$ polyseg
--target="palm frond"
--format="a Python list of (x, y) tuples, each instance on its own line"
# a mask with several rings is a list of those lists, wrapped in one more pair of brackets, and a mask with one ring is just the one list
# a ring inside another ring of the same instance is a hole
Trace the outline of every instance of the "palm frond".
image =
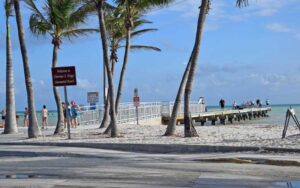
[(237, 0), (236, 2), (236, 6), (239, 7), (245, 7), (249, 5), (249, 1), (247, 0)]
[(51, 24), (50, 24), (46, 21), (38, 14), (35, 14), (35, 13), (31, 15), (29, 21), (29, 26), (32, 33), (38, 36), (39, 35), (46, 35), (46, 34), (51, 32), (52, 28)]
[(60, 35), (63, 37), (65, 37), (69, 39), (78, 37), (82, 35), (86, 35), (90, 33), (97, 32), (99, 32), (99, 29), (72, 29), (74, 30), (69, 30), (65, 31)]
[(146, 50), (159, 51), (160, 53), (161, 49), (160, 48), (152, 46), (142, 45), (131, 45), (130, 48), (132, 50)]
[(134, 31), (131, 33), (131, 37), (136, 37), (149, 32), (154, 32), (159, 30), (154, 28), (150, 28), (148, 29), (143, 29), (136, 31)]

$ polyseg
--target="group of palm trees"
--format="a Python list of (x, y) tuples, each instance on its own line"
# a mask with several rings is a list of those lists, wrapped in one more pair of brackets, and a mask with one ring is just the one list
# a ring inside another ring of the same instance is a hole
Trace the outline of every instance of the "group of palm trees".
[[(116, 118), (121, 97), (125, 75), (131, 49), (143, 49), (161, 51), (158, 47), (143, 45), (132, 45), (131, 42), (132, 37), (158, 30), (153, 28), (139, 29), (141, 25), (152, 23), (144, 19), (144, 15), (150, 10), (155, 7), (159, 7), (171, 4), (174, 0), (114, 0), (112, 4), (104, 0), (44, 0), (42, 9), (37, 7), (34, 0), (21, 0), (31, 9), (31, 15), (29, 20), (29, 24), (31, 32), (36, 35), (47, 35), (51, 37), (53, 48), (52, 67), (56, 67), (58, 64), (57, 56), (63, 40), (81, 36), (93, 32), (99, 32), (102, 46), (103, 62), (103, 75), (108, 81), (108, 94), (105, 100), (105, 115), (99, 128), (105, 128), (105, 133), (113, 137), (118, 137), (118, 132)], [(25, 39), (25, 35), (20, 5), (20, 0), (5, 0), (6, 24), (6, 113), (4, 134), (10, 134), (17, 133), (17, 128), (15, 104), (13, 67), (11, 43), (10, 28), (10, 18), (14, 9), (18, 31), (20, 47), (23, 62), (29, 114), (29, 120), (28, 137), (33, 138), (41, 135), (36, 115), (33, 88), (30, 73), (30, 69)], [(193, 81), (197, 64), (201, 38), (206, 16), (210, 8), (211, 0), (200, 0), (199, 15), (196, 35), (194, 47), (182, 79), (176, 98), (172, 113), (172, 117), (165, 134), (167, 136), (175, 135), (176, 117), (183, 93), (184, 93), (184, 132), (186, 137), (190, 137), (197, 136), (197, 132), (192, 123), (189, 112), (189, 103), (192, 90)], [(62, 133), (64, 128), (64, 116), (58, 89), (53, 87), (54, 96), (56, 102), (58, 115), (56, 128), (54, 134)], [(118, 50), (124, 46), (125, 50), (116, 96), (115, 95), (115, 88), (113, 80), (115, 64), (118, 62)], [(99, 22), (99, 26), (94, 28), (84, 28), (89, 17), (97, 15)], [(248, 0), (237, 0), (236, 2), (239, 7), (248, 5)], [(104, 89), (106, 83), (104, 78)]]

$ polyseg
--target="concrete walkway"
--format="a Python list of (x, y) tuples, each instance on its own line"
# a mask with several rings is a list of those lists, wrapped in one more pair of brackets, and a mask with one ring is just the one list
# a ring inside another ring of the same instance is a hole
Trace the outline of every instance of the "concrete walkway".
[(242, 153), (228, 153), (224, 154), (220, 153), (198, 154), (146, 154), (87, 148), (71, 147), (37, 146), (26, 146), (0, 145), (0, 187), (99, 187), (199, 187), (203, 188), (218, 187), (250, 187), (280, 187), (278, 183), (294, 181), (300, 179), (300, 172), (299, 167), (291, 166), (284, 166), (257, 164), (239, 164), (228, 162), (204, 162), (204, 160), (211, 159), (236, 159), (236, 158), (261, 160), (263, 159), (300, 161), (300, 156), (296, 154), (272, 154)]

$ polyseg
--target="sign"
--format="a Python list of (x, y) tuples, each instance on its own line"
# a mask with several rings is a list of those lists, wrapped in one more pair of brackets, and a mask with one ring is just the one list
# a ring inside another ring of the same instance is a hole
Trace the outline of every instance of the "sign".
[(67, 67), (60, 67), (52, 68), (52, 72), (53, 86), (66, 86), (75, 85), (77, 84), (76, 77), (76, 73), (75, 68), (74, 66), (71, 66)]
[(92, 103), (98, 103), (99, 101), (99, 93), (97, 92), (88, 92), (87, 95), (87, 102), (91, 104)]
[(137, 107), (139, 106), (140, 102), (140, 98), (138, 96), (134, 96), (136, 97), (133, 97), (134, 106)]

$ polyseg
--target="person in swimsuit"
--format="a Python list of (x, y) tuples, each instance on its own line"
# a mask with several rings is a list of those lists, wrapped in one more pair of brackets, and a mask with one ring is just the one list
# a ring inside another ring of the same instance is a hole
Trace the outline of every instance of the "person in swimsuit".
[(41, 113), (42, 117), (42, 129), (47, 129), (48, 127), (48, 111), (45, 104), (44, 106), (43, 104), (43, 108)]
[(27, 107), (25, 107), (24, 116), (24, 127), (28, 127), (29, 125), (29, 112)]

